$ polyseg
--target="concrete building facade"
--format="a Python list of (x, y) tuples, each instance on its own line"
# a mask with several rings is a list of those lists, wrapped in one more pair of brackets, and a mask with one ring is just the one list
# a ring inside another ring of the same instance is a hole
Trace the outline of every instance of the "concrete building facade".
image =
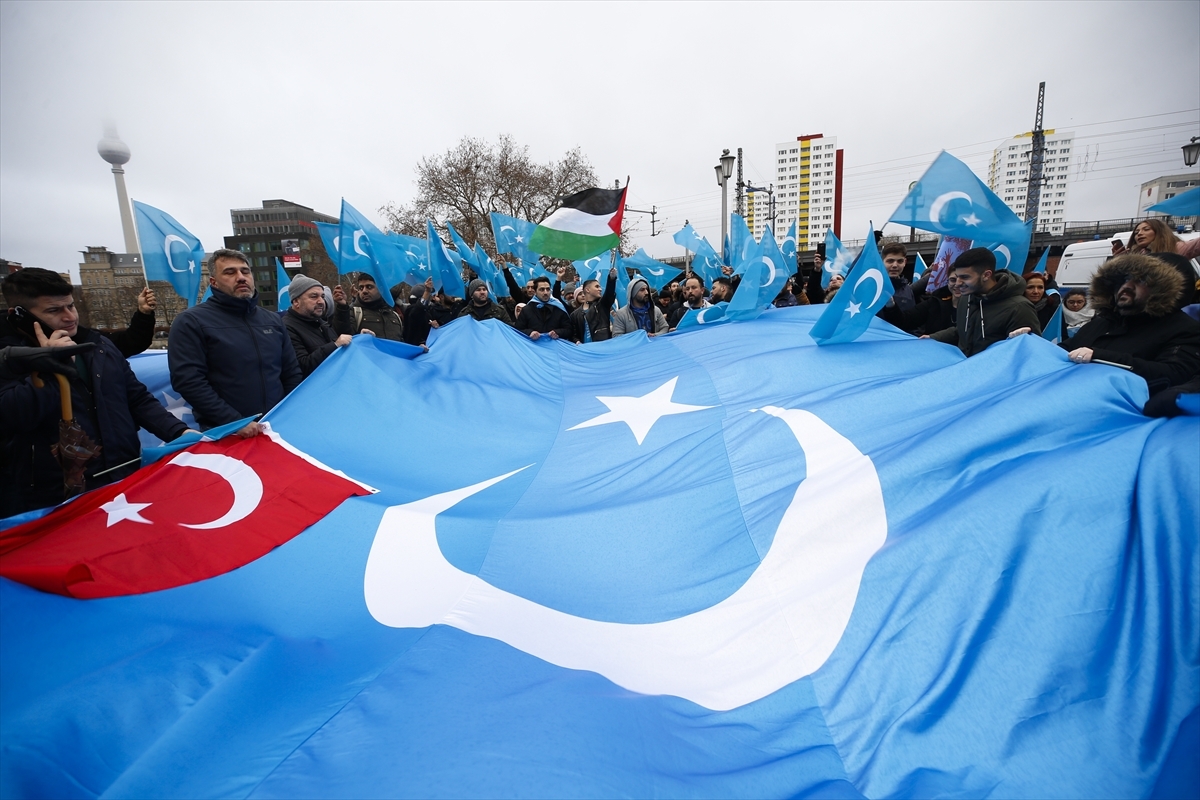
[(1166, 200), (1200, 185), (1200, 172), (1194, 172), (1161, 176), (1141, 184), (1138, 200), (1137, 216), (1166, 216), (1158, 212), (1148, 212), (1149, 207)]
[(299, 254), (298, 266), (284, 267), (289, 279), (301, 272), (331, 287), (337, 280), (337, 266), (326, 252), (314, 222), (334, 224), (339, 222), (338, 218), (288, 200), (263, 200), (261, 208), (230, 209), (233, 236), (224, 237), (225, 248), (240, 250), (247, 255), (253, 269), (260, 305), (265, 308), (276, 308), (278, 292), (275, 258), (285, 261), (285, 255)]
[[(137, 296), (146, 284), (141, 257), (139, 253), (116, 253), (103, 246), (88, 246), (82, 253), (83, 259), (79, 264), (81, 304), (80, 308), (83, 324), (102, 332), (125, 329), (137, 306)], [(186, 299), (179, 297), (170, 283), (165, 281), (150, 281), (150, 287), (155, 291), (157, 302), (156, 329), (164, 334), (176, 316), (187, 307)], [(202, 295), (207, 284), (207, 254), (202, 268), (199, 293)]]
[[(1038, 214), (1037, 232), (1062, 234), (1067, 212), (1069, 185), (1068, 178), (1072, 164), (1073, 132), (1058, 132), (1051, 129), (1045, 131), (1045, 148), (1042, 184)], [(989, 167), (988, 186), (996, 194), (1024, 221), (1026, 212), (1030, 154), (1032, 150), (1032, 132), (1026, 132), (1006, 140), (996, 147)]]
[(747, 224), (758, 237), (772, 221), (770, 214), (774, 211), (773, 229), (777, 242), (782, 243), (793, 222), (797, 224), (797, 250), (813, 251), (824, 242), (826, 229), (832, 228), (840, 237), (844, 151), (837, 148), (837, 137), (818, 134), (800, 135), (794, 140), (778, 143), (774, 149), (773, 195), (765, 191), (752, 192), (747, 194)]

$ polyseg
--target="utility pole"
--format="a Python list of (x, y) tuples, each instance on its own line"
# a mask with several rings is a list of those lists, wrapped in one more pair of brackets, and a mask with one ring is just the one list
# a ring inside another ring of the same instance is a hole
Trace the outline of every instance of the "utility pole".
[(647, 214), (651, 215), (651, 222), (652, 228), (651, 237), (659, 235), (663, 231), (655, 231), (656, 219), (656, 206), (652, 206), (652, 209), (648, 211), (631, 208), (626, 206), (625, 211), (634, 213)]
[(1026, 222), (1036, 219), (1039, 211), (1045, 153), (1045, 133), (1043, 127), (1043, 116), (1045, 81), (1039, 83), (1039, 88), (1035, 121), (1032, 133), (1032, 147), (1030, 152), (1026, 207), (1024, 217)]
[(747, 183), (746, 190), (751, 193), (758, 192), (766, 192), (768, 195), (768, 216), (773, 232), (774, 230), (776, 215), (776, 205), (773, 188), (773, 183), (769, 184), (767, 188), (757, 187)]

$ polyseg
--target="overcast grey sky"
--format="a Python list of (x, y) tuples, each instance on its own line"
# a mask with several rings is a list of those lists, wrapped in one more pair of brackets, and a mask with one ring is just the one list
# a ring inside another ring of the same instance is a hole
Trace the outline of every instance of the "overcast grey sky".
[[(1045, 126), (1076, 131), (1076, 150), (1088, 157), (1088, 171), (1074, 170), (1067, 217), (1075, 220), (1133, 216), (1140, 182), (1184, 169), (1179, 147), (1200, 132), (1200, 2), (880, 3), (536, 3), (425, 4), (11, 2), (0, 2), (0, 257), (73, 273), (85, 245), (123, 246), (112, 175), (94, 149), (110, 119), (133, 152), (126, 179), (132, 197), (168, 211), (213, 250), (231, 230), (228, 210), (282, 197), (337, 215), (341, 196), (364, 212), (412, 197), (415, 162), (453, 147), (463, 135), (494, 139), (509, 132), (543, 162), (581, 146), (604, 183), (630, 175), (630, 205), (661, 210), (669, 234), (689, 219), (715, 244), (719, 238), (720, 197), (712, 168), (722, 148), (745, 148), (749, 180), (770, 181), (773, 143), (811, 132), (837, 136), (846, 164), (843, 239), (862, 238), (869, 219), (880, 226), (940, 149), (949, 149), (985, 178), (992, 147), (1033, 125), (1038, 81), (1047, 81)], [(681, 254), (668, 235), (650, 238), (648, 220), (640, 223), (636, 241), (658, 257)]]

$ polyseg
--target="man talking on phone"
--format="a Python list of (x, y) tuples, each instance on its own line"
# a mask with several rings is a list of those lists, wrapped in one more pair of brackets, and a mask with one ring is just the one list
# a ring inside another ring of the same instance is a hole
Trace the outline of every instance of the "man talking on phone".
[[(73, 414), (83, 431), (102, 449), (85, 470), (86, 486), (91, 489), (126, 477), (140, 466), (139, 426), (168, 442), (186, 431), (186, 425), (168, 412), (135, 376), (117, 347), (107, 337), (80, 325), (70, 284), (54, 271), (28, 267), (9, 274), (1, 285), (9, 309), (0, 322), (0, 347), (70, 349), (74, 354), (60, 360), (69, 379)], [(50, 371), (41, 372), (39, 381), (10, 368), (0, 375), (0, 518), (64, 501), (63, 471), (50, 449), (58, 442), (61, 413), (59, 385)], [(36, 367), (48, 361), (43, 359), (30, 361)]]

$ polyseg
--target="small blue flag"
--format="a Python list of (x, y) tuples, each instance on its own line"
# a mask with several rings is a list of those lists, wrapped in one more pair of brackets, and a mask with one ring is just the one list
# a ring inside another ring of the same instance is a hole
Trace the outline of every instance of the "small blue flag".
[(480, 244), (476, 242), (474, 249), (474, 258), (477, 265), (477, 274), (487, 283), (490, 293), (494, 299), (498, 297), (508, 297), (510, 293), (506, 282), (493, 261)]
[(446, 225), (451, 239), (451, 242), (459, 257), (463, 262), (478, 274), (479, 272), (476, 262), (476, 258), (474, 248), (466, 243), (453, 226), (447, 219)]
[(432, 275), (428, 262), (428, 246), (425, 239), (396, 233), (388, 233), (388, 239), (392, 241), (398, 252), (404, 275), (404, 280), (413, 286), (424, 283), (426, 279)]
[(534, 266), (539, 261), (538, 254), (529, 249), (529, 243), (537, 225), (531, 222), (496, 212), (492, 212), (490, 216), (497, 253), (509, 253), (521, 261), (524, 266)]
[(340, 231), (340, 224), (314, 222), (323, 245), (329, 258), (336, 265), (339, 276), (347, 273), (341, 269), (341, 257), (339, 249)]
[(676, 331), (705, 325), (709, 325), (731, 321), (726, 315), (730, 302), (721, 302), (711, 306), (699, 309), (688, 310), (676, 327)]
[(914, 282), (920, 278), (928, 268), (919, 252), (915, 255), (914, 276)]
[(826, 254), (822, 269), (821, 283), (822, 289), (828, 289), (832, 276), (839, 275), (845, 277), (853, 265), (854, 257), (845, 247), (834, 233), (832, 228), (826, 228), (825, 235)]
[(1029, 251), (1035, 219), (1016, 227), (1007, 227), (996, 240), (975, 239), (973, 246), (986, 247), (995, 255), (997, 262), (996, 270), (1009, 270), (1019, 275), (1023, 274)]
[(176, 293), (187, 301), (188, 307), (195, 305), (198, 292), (205, 250), (199, 240), (165, 212), (134, 200), (133, 204), (146, 281), (168, 281)]
[(786, 235), (780, 248), (785, 261), (785, 265), (789, 275), (794, 275), (798, 272), (797, 251), (797, 223), (793, 221)]
[(945, 235), (979, 241), (995, 241), (1018, 238), (1024, 224), (1008, 206), (986, 186), (965, 163), (943, 150), (891, 216), (889, 222)]
[(201, 298), (201, 302), (207, 301), (212, 295), (211, 284), (205, 287), (205, 291)]
[(678, 245), (694, 253), (699, 251), (703, 244), (707, 244), (703, 237), (697, 233), (690, 223), (688, 223), (673, 235), (673, 241)]
[(744, 218), (736, 213), (731, 213), (730, 238), (731, 249), (729, 254), (730, 266), (738, 267), (745, 263), (757, 243), (754, 238)]
[[(1054, 313), (1042, 332), (1042, 337), (1055, 344), (1059, 344), (1062, 338), (1063, 316), (1063, 306), (1060, 301)], [(1057, 294), (1057, 290), (1053, 290), (1049, 293)]]
[(767, 226), (760, 241), (747, 253), (746, 259), (739, 268), (742, 278), (726, 315), (732, 319), (742, 320), (755, 318), (768, 307), (784, 287), (790, 274), (787, 270), (783, 254), (778, 247), (771, 229)]
[(886, 273), (877, 248), (872, 245), (875, 240), (873, 226), (866, 238), (867, 244), (841, 288), (811, 329), (810, 335), (818, 345), (852, 342), (860, 336), (869, 328), (871, 320), (893, 295), (892, 284)]
[(619, 256), (618, 263), (624, 267), (635, 269), (646, 279), (648, 284), (657, 292), (661, 292), (664, 286), (680, 274), (680, 270), (654, 259), (645, 253), (644, 249), (639, 248), (633, 255), (627, 258)]
[(365, 272), (371, 275), (377, 283), (381, 296), (389, 297), (388, 291), (390, 287), (403, 281), (404, 277), (398, 251), (384, 233), (343, 199), (342, 204), (339, 238), (335, 243), (340, 253), (339, 272)]
[(572, 262), (574, 268), (579, 277), (579, 284), (591, 279), (601, 280), (613, 264), (613, 249), (587, 259)]
[(443, 290), (447, 296), (460, 297), (465, 296), (465, 286), (462, 280), (458, 254), (449, 250), (441, 240), (433, 226), (432, 222), (427, 220), (428, 259), (432, 270), (435, 287)]
[(1047, 267), (1050, 248), (1048, 245), (1043, 251), (1034, 270), (1035, 273), (1045, 273)]
[(275, 257), (275, 262), (277, 270), (277, 275), (276, 279), (277, 287), (277, 310), (281, 313), (285, 312), (290, 306), (290, 280), (279, 258)]

